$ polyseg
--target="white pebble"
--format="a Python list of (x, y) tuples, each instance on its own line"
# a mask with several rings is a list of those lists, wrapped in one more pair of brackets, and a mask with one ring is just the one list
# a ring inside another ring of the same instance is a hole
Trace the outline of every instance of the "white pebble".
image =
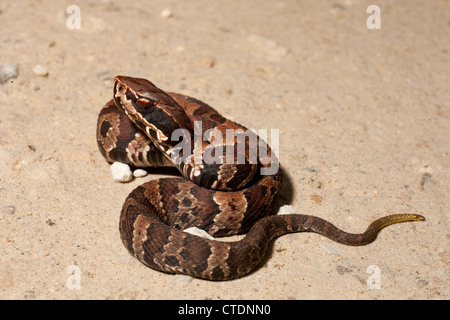
[(278, 215), (297, 214), (299, 214), (298, 213), (295, 208), (290, 205), (283, 205), (285, 206), (280, 207), (278, 213)]
[(33, 69), (33, 71), (35, 75), (44, 77), (48, 76), (48, 72), (47, 68), (41, 65), (36, 65)]
[(113, 179), (117, 182), (128, 182), (132, 180), (133, 175), (131, 170), (129, 166), (126, 164), (118, 162), (114, 162), (110, 167), (111, 172)]
[(137, 178), (141, 177), (145, 177), (148, 173), (146, 170), (142, 169), (137, 169), (133, 171), (133, 176)]
[(161, 18), (166, 18), (164, 19), (170, 18), (174, 15), (173, 14), (171, 10), (169, 9), (164, 9), (161, 13), (161, 15), (160, 13)]
[(196, 227), (191, 227), (184, 230), (183, 231), (188, 233), (202, 237), (213, 240), (214, 238), (204, 230), (200, 229)]
[(180, 274), (174, 274), (173, 276), (178, 282), (178, 280), (183, 281), (187, 283), (193, 282), (194, 278), (188, 275)]
[(18, 74), (18, 68), (14, 65), (10, 64), (6, 64), (1, 66), (0, 67), (0, 84), (4, 83), (10, 79), (15, 78), (17, 78)]

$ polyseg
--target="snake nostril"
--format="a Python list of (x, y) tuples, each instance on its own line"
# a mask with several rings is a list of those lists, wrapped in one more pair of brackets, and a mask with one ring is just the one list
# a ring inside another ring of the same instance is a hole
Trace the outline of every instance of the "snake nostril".
[(119, 92), (123, 91), (124, 87), (125, 86), (116, 80), (114, 86), (114, 90), (115, 92)]

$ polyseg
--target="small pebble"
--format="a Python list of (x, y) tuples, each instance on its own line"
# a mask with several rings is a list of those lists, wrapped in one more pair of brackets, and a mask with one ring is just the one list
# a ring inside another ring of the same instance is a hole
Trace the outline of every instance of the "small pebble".
[(34, 74), (38, 76), (44, 77), (48, 76), (48, 72), (47, 68), (41, 65), (36, 65), (33, 69)]
[(283, 205), (285, 206), (280, 207), (278, 213), (278, 215), (297, 214), (299, 214), (298, 213), (295, 208), (290, 205)]
[(342, 265), (338, 265), (337, 264), (336, 269), (339, 275), (341, 275), (348, 274), (353, 272), (353, 269), (347, 266)]
[(161, 15), (160, 13), (161, 18), (165, 18), (166, 19), (173, 17), (173, 14), (171, 10), (169, 9), (164, 9), (161, 13)]
[(187, 283), (193, 282), (194, 278), (188, 275), (180, 274), (174, 274), (173, 276), (178, 282), (178, 280), (183, 281)]
[(118, 162), (114, 162), (111, 166), (110, 168), (113, 179), (117, 182), (128, 182), (132, 180), (133, 175), (131, 170), (129, 166), (126, 164)]
[(421, 279), (417, 281), (417, 284), (420, 286), (425, 286), (429, 284), (429, 282), (427, 280)]
[(133, 176), (137, 178), (144, 177), (149, 173), (146, 170), (142, 169), (137, 169), (133, 171)]
[(16, 209), (15, 206), (11, 205), (6, 205), (1, 207), (0, 206), (0, 211), (1, 213), (10, 214), (14, 214)]
[(199, 65), (205, 67), (213, 68), (215, 64), (215, 60), (212, 58), (201, 58), (203, 59), (199, 59), (198, 62)]
[(10, 79), (17, 78), (18, 74), (18, 68), (14, 65), (10, 64), (6, 64), (1, 66), (0, 67), (0, 84), (2, 84), (9, 80)]

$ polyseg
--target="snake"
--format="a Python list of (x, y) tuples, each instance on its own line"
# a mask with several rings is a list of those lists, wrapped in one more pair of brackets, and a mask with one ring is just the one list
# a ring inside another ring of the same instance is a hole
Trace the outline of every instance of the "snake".
[[(274, 205), (282, 187), (282, 173), (277, 155), (264, 140), (247, 128), (224, 117), (209, 105), (195, 98), (178, 93), (162, 91), (147, 79), (119, 75), (114, 78), (113, 98), (103, 106), (98, 117), (96, 134), (99, 149), (108, 163), (123, 162), (135, 168), (157, 167), (175, 167), (180, 176), (154, 179), (137, 186), (126, 198), (120, 214), (119, 227), (121, 241), (130, 254), (148, 267), (169, 274), (183, 274), (206, 280), (220, 281), (236, 279), (252, 273), (261, 266), (273, 240), (288, 233), (307, 232), (317, 233), (343, 245), (360, 246), (373, 242), (382, 228), (396, 223), (426, 220), (420, 214), (402, 213), (385, 216), (372, 222), (364, 232), (355, 234), (346, 232), (320, 217), (303, 214), (275, 214)], [(193, 227), (203, 230), (213, 237), (197, 235), (184, 230)], [(240, 240), (220, 239), (221, 237), (242, 234)]]

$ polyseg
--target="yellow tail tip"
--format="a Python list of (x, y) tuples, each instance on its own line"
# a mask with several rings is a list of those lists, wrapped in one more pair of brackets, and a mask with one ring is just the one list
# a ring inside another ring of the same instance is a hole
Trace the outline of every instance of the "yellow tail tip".
[(404, 220), (407, 221), (424, 221), (426, 220), (424, 216), (416, 214), (403, 214), (408, 217), (408, 220)]
[(372, 229), (377, 230), (377, 232), (383, 228), (384, 228), (393, 224), (406, 222), (421, 221), (425, 221), (425, 217), (421, 215), (415, 214), (406, 213), (402, 213), (400, 214), (396, 214), (383, 217), (375, 221), (371, 224)]

